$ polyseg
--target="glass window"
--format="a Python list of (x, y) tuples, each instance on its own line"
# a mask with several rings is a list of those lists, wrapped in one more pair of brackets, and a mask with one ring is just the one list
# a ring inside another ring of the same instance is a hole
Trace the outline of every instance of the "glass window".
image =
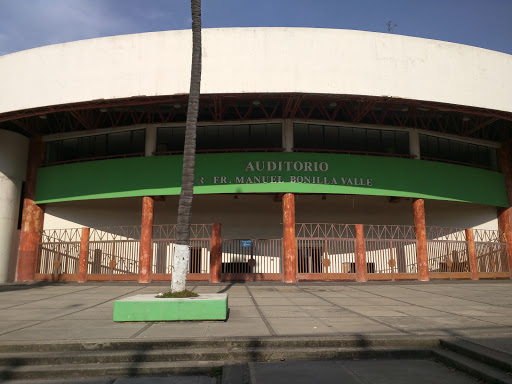
[(395, 154), (396, 153), (400, 154), (409, 155), (410, 153), (409, 140), (409, 136), (408, 132), (402, 131), (394, 131), (396, 150)]
[(108, 135), (108, 155), (119, 155), (124, 154), (131, 153), (131, 132), (119, 132), (117, 133), (112, 133)]
[(107, 154), (107, 135), (99, 135), (97, 136), (92, 136), (91, 139), (92, 145), (91, 143), (92, 149), (91, 147), (92, 156), (95, 157), (99, 157), (106, 156)]
[(348, 127), (326, 126), (298, 123), (294, 125), (294, 147), (299, 150), (302, 149), (320, 149), (338, 151), (371, 152), (385, 154), (409, 154), (409, 137), (408, 132), (354, 127)]
[(93, 157), (93, 155), (91, 149), (91, 145), (92, 137), (88, 136), (90, 137), (83, 137), (78, 139), (78, 145), (77, 154), (79, 158), (88, 158)]
[(281, 124), (277, 124), (276, 123), (272, 124), (266, 124), (267, 130), (267, 143), (266, 147), (269, 148), (282, 148), (282, 133)]
[(233, 146), (238, 146), (238, 148), (244, 148), (248, 147), (249, 143), (249, 125), (238, 125), (233, 127)]
[(60, 147), (61, 141), (51, 141), (46, 143), (46, 150), (45, 157), (46, 163), (53, 163), (59, 161), (60, 156)]
[(132, 145), (131, 149), (132, 153), (144, 153), (145, 151), (145, 130), (134, 130), (136, 131), (131, 131), (132, 133)]
[(62, 140), (62, 145), (61, 150), (60, 157), (59, 161), (67, 161), (77, 159), (77, 154), (78, 139), (76, 138), (72, 138), (74, 139), (70, 139)]
[(441, 161), (444, 160), (451, 162), (458, 163), (470, 164), (492, 169), (497, 169), (495, 158), (496, 148), (449, 139), (420, 134), (420, 150), (422, 158), (430, 158)]

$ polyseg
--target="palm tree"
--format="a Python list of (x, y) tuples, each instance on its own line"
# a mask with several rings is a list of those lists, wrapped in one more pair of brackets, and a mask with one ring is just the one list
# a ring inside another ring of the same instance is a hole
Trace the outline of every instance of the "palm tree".
[(188, 104), (183, 161), (182, 186), (179, 201), (177, 224), (176, 248), (175, 249), (172, 270), (171, 292), (180, 292), (185, 290), (188, 269), (190, 249), (190, 229), (192, 210), (195, 161), (196, 135), (200, 94), (201, 72), (201, 0), (191, 0), (192, 24), (192, 36), (193, 40), (190, 90)]

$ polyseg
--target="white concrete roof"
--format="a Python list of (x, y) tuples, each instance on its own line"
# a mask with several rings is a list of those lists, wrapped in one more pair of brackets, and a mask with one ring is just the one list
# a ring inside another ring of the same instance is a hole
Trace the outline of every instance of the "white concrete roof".
[[(456, 104), (512, 112), (512, 55), (468, 46), (438, 41), (387, 34), (345, 30), (299, 28), (233, 28), (233, 29), (203, 29), (203, 62), (202, 93), (211, 94), (240, 93), (305, 93), (383, 96)], [(0, 57), (0, 113), (32, 108), (102, 99), (183, 94), (189, 91), (191, 44), (191, 30), (125, 35), (80, 41), (37, 48)]]

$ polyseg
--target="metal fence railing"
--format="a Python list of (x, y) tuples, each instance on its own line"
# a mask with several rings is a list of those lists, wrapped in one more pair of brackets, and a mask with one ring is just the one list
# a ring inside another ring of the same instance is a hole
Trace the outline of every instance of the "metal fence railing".
[[(296, 223), (296, 261), (297, 273), (319, 279), (351, 278), (344, 274), (356, 274), (355, 224)], [(363, 225), (363, 232), (368, 278), (380, 279), (395, 278), (407, 279), (418, 272), (417, 259), (418, 248), (414, 227), (398, 225)], [(141, 231), (141, 226), (119, 226), (115, 227), (91, 228), (88, 242), (87, 275), (118, 275), (116, 279), (123, 279), (121, 275), (138, 275)], [(283, 239), (223, 239), (221, 268), (223, 274), (273, 274), (267, 278), (276, 279), (283, 271)], [(429, 273), (435, 278), (467, 278), (471, 270), (466, 230), (452, 227), (427, 227), (427, 249)], [(43, 231), (38, 247), (38, 256), (35, 273), (42, 275), (74, 275), (78, 273), (82, 228), (52, 229)], [(499, 231), (474, 229), (477, 271), (482, 278), (506, 276), (510, 269), (504, 234)], [(152, 274), (171, 274), (176, 240), (176, 225), (153, 225), (152, 253)], [(197, 275), (196, 279), (205, 278), (199, 274), (210, 274), (212, 224), (193, 224), (191, 230), (189, 273)]]
[(222, 246), (222, 273), (247, 274), (278, 274), (282, 273), (282, 239), (223, 239)]
[(417, 273), (417, 241), (412, 239), (367, 239), (365, 242), (367, 269), (367, 273)]
[(297, 272), (310, 274), (333, 273), (355, 273), (355, 238), (341, 238), (337, 239), (331, 238), (324, 239), (312, 238), (297, 238)]
[(509, 267), (507, 249), (506, 243), (496, 242), (475, 242), (476, 253), (476, 257), (478, 272), (492, 273), (495, 272), (509, 272)]
[(467, 241), (443, 240), (427, 240), (427, 247), (429, 272), (450, 273), (455, 273), (470, 272), (470, 267), (468, 258), (467, 245)]
[[(175, 239), (153, 239), (153, 256), (152, 273), (171, 274), (175, 249), (176, 241)], [(210, 239), (191, 239), (190, 242), (189, 267), (188, 272), (193, 274), (206, 273), (210, 273)]]
[(89, 241), (89, 247), (87, 269), (87, 274), (134, 274), (138, 273), (140, 242), (139, 240), (106, 240), (104, 241)]
[(47, 242), (39, 244), (38, 257), (38, 261), (36, 265), (36, 273), (45, 274), (76, 274), (78, 271), (78, 264), (80, 248), (80, 242), (72, 241), (74, 242)]

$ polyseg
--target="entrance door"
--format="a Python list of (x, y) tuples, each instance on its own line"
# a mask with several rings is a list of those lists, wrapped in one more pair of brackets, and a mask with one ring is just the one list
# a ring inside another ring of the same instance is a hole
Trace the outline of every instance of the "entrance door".
[(222, 279), (225, 281), (267, 281), (282, 280), (282, 239), (222, 239)]
[(298, 273), (323, 273), (323, 262), (324, 250), (322, 246), (317, 246), (313, 245), (313, 246), (302, 247), (298, 249)]

